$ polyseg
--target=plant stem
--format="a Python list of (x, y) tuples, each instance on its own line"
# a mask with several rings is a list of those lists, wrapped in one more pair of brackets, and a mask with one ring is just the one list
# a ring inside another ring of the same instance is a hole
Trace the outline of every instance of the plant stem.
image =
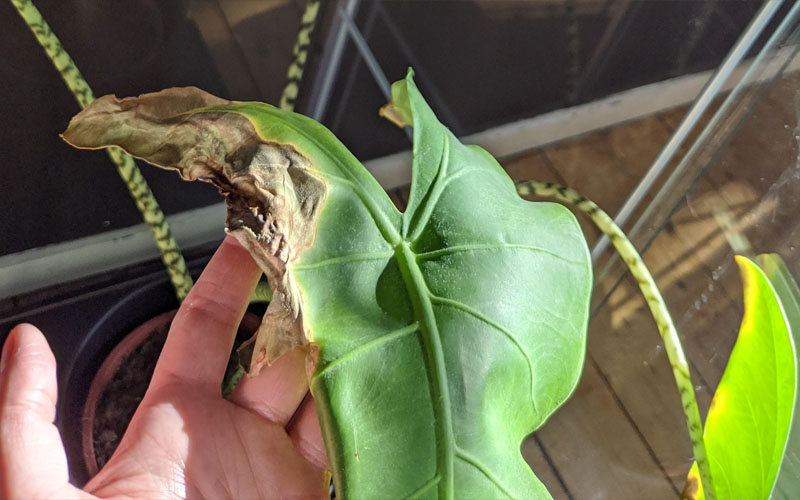
[(245, 369), (241, 365), (237, 365), (236, 370), (231, 375), (224, 383), (222, 389), (222, 397), (228, 400), (232, 393), (245, 374)]
[(269, 287), (267, 283), (259, 282), (257, 286), (252, 295), (250, 299), (250, 304), (257, 303), (267, 303), (271, 301), (273, 293)]
[(302, 78), (307, 58), (310, 45), (311, 35), (315, 27), (320, 7), (320, 0), (309, 0), (306, 5), (301, 19), (301, 23), (292, 52), (293, 56), (293, 60), (287, 70), (286, 82), (279, 101), (279, 107), (284, 110), (293, 111), (299, 90), (299, 84)]
[[(145, 222), (149, 225), (179, 301), (183, 300), (191, 287), (193, 282), (179, 248), (171, 233), (165, 217), (140, 171), (131, 157), (118, 148), (108, 148), (107, 153), (116, 166)], [(46, 22), (37, 8), (28, 0), (10, 0), (33, 33), (80, 106), (84, 108), (94, 100), (93, 92), (72, 60)]]
[[(222, 396), (224, 399), (228, 399), (246, 373), (246, 370), (239, 364), (236, 369), (227, 379), (223, 381), (222, 388)], [(273, 293), (266, 282), (259, 282), (250, 299), (250, 304), (261, 303), (269, 303), (272, 298)]]
[(531, 181), (517, 182), (517, 191), (521, 196), (532, 195), (550, 197), (574, 206), (589, 217), (602, 232), (609, 237), (612, 243), (638, 283), (659, 330), (673, 373), (680, 396), (688, 430), (706, 499), (711, 500), (715, 498), (711, 474), (703, 438), (703, 429), (687, 362), (674, 324), (663, 299), (651, 274), (639, 254), (623, 232), (606, 213), (594, 203), (573, 190), (556, 184)]

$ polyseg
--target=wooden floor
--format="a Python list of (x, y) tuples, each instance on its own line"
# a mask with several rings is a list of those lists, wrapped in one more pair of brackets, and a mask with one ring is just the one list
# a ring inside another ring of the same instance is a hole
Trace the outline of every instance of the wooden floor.
[[(779, 80), (760, 102), (729, 144), (723, 147), (702, 178), (686, 193), (680, 206), (644, 256), (670, 308), (688, 355), (703, 419), (735, 340), (742, 313), (740, 283), (732, 252), (714, 214), (727, 213), (735, 222), (736, 229), (749, 239), (756, 253), (779, 252), (796, 276), (800, 276), (800, 170), (795, 94), (800, 90), (800, 76)], [(678, 499), (693, 458), (677, 391), (656, 328), (633, 280), (625, 277), (591, 319), (585, 370), (575, 394), (544, 426), (522, 444), (522, 453), (556, 499)], [(614, 215), (680, 121), (686, 109), (679, 109), (567, 141), (501, 161), (513, 178), (560, 182), (578, 190)], [(616, 280), (601, 277), (595, 281), (596, 298), (604, 296)], [(599, 234), (587, 220), (580, 219), (591, 245)], [(407, 199), (407, 188), (390, 193), (401, 209)]]

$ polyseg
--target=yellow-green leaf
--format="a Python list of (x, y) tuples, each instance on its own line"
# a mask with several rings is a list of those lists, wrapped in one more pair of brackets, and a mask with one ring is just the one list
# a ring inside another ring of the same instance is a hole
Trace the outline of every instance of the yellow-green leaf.
[[(800, 289), (781, 258), (775, 254), (766, 254), (758, 256), (757, 261), (769, 279), (780, 300), (784, 316), (788, 324), (793, 342), (795, 359), (795, 389), (793, 405), (796, 409), (797, 389), (800, 385), (800, 373), (797, 362), (797, 347), (800, 334)], [(772, 498), (783, 499), (795, 498), (800, 490), (800, 412), (794, 411), (782, 463), (773, 489)]]
[[(706, 422), (704, 437), (717, 499), (767, 499), (771, 495), (783, 458), (793, 414), (797, 381), (794, 343), (791, 334), (790, 315), (786, 315), (787, 284), (775, 282), (789, 277), (778, 272), (777, 256), (760, 256), (759, 261), (769, 272), (745, 257), (736, 256), (743, 282), (745, 311), (738, 338), (712, 402)], [(704, 499), (695, 464), (689, 474), (685, 495), (690, 498)]]

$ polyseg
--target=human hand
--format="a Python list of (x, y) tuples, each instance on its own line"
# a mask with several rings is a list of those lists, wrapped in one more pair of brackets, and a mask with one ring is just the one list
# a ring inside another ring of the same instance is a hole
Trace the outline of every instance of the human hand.
[(57, 392), (55, 359), (41, 331), (30, 325), (18, 325), (9, 335), (3, 348), (0, 378), (0, 498), (195, 498), (328, 498), (325, 480), (326, 458), (313, 401), (309, 396), (303, 350), (289, 352), (254, 378), (242, 380), (228, 401), (221, 398), (220, 388), (236, 330), (261, 273), (249, 254), (230, 236), (221, 245), (175, 317), (149, 387), (116, 452), (99, 473), (81, 490), (70, 484), (64, 447), (54, 421)]

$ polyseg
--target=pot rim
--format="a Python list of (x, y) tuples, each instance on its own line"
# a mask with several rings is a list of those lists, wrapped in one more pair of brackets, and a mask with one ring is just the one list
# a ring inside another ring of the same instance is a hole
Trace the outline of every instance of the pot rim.
[[(84, 464), (88, 473), (89, 480), (99, 472), (94, 449), (94, 442), (93, 429), (97, 404), (101, 395), (111, 378), (115, 375), (126, 355), (135, 350), (147, 337), (151, 333), (165, 323), (171, 323), (178, 311), (174, 309), (160, 314), (146, 321), (127, 334), (120, 343), (115, 346), (104, 360), (93, 378), (83, 409), (81, 417), (81, 446)], [(260, 325), (262, 318), (246, 310), (236, 330), (244, 330), (249, 334), (255, 333)]]
[(95, 476), (99, 471), (94, 450), (94, 444), (93, 429), (97, 404), (103, 391), (111, 379), (116, 373), (125, 357), (133, 351), (154, 331), (166, 323), (171, 323), (178, 310), (172, 310), (160, 314), (148, 320), (137, 327), (125, 336), (122, 341), (115, 346), (104, 360), (93, 378), (83, 409), (81, 420), (81, 439), (84, 462), (90, 478)]

